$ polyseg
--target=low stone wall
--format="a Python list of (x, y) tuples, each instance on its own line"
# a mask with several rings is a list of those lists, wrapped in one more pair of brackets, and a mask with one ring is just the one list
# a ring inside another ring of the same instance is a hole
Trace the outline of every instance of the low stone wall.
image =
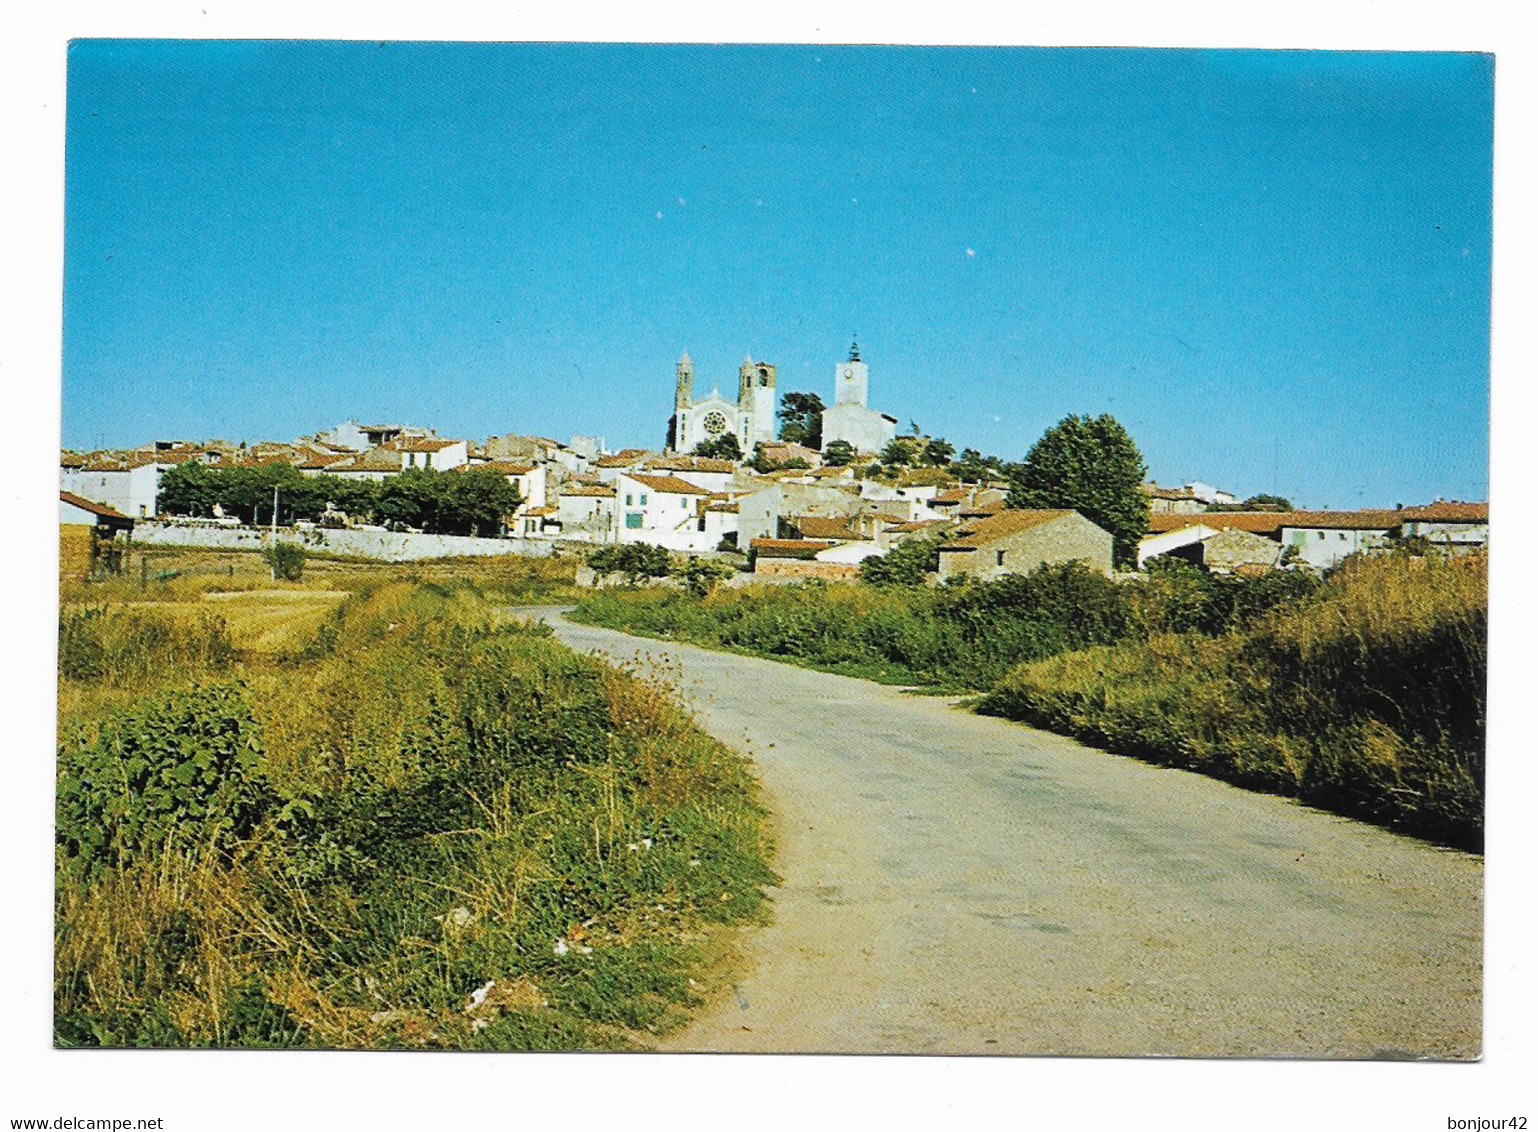
[[(277, 534), (278, 541), (298, 544), (309, 551), (390, 562), (400, 562), (455, 557), (476, 557), (510, 555), (549, 557), (555, 548), (553, 539), (501, 539), (359, 530), (298, 530), (281, 527)], [(266, 530), (162, 523), (141, 520), (134, 525), (134, 544), (234, 550), (261, 550), (270, 536)]]
[(768, 558), (761, 556), (756, 560), (755, 574), (764, 577), (817, 578), (829, 580), (858, 580), (861, 572), (858, 564), (836, 563), (812, 560), (781, 558)]

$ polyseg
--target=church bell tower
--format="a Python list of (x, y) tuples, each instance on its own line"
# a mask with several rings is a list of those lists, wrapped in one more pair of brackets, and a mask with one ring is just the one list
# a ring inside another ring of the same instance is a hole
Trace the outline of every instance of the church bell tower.
[(847, 360), (838, 364), (835, 380), (835, 404), (850, 404), (866, 407), (868, 391), (868, 366), (861, 360), (857, 340), (853, 340)]

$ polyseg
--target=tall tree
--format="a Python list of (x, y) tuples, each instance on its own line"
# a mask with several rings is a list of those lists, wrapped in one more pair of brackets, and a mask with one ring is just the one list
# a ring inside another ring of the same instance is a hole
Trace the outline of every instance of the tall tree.
[(1097, 417), (1070, 415), (1051, 428), (1035, 444), (1021, 464), (1008, 466), (1007, 472), (1012, 484), (1006, 504), (1014, 508), (1073, 508), (1112, 534), (1116, 561), (1123, 566), (1135, 560), (1137, 544), (1148, 528), (1148, 502), (1141, 488), (1148, 470), (1140, 452), (1125, 428), (1108, 413)]
[(798, 443), (815, 448), (821, 447), (822, 416), (825, 406), (817, 394), (790, 391), (782, 395), (779, 411), (780, 425), (779, 438), (784, 441)]

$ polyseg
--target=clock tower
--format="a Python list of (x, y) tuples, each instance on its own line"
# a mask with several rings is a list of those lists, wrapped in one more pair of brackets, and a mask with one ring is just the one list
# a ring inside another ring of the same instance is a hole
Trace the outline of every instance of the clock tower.
[(866, 364), (861, 360), (857, 340), (851, 343), (848, 359), (837, 365), (835, 381), (835, 405), (851, 404), (865, 407), (867, 402), (868, 370)]

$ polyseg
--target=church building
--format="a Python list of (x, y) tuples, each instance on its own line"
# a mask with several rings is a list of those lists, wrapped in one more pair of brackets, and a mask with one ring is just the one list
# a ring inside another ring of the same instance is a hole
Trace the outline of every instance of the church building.
[(715, 386), (708, 397), (697, 401), (693, 397), (693, 363), (686, 350), (678, 361), (674, 419), (671, 437), (671, 450), (688, 454), (702, 441), (718, 439), (729, 432), (735, 435), (744, 453), (751, 452), (755, 444), (774, 440), (776, 404), (776, 365), (745, 358), (739, 370), (739, 387), (736, 402), (728, 401)]
[(895, 437), (897, 424), (896, 418), (867, 407), (868, 367), (860, 358), (857, 341), (852, 343), (848, 358), (836, 367), (834, 404), (823, 411), (822, 419), (822, 444), (824, 451), (832, 441), (843, 440), (860, 453), (877, 454)]

